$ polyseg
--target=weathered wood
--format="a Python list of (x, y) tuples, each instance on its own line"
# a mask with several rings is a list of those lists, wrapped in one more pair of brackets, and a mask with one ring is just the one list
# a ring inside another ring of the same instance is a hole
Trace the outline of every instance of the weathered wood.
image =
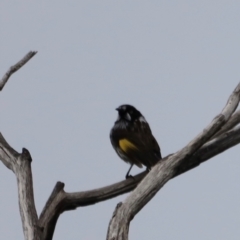
[(1, 133), (0, 134), (0, 158), (4, 165), (11, 170), (14, 171), (13, 166), (13, 159), (16, 160), (19, 155), (6, 141)]
[(216, 138), (218, 136), (219, 136), (225, 132), (226, 132), (234, 127), (238, 124), (239, 124), (240, 112), (240, 110), (236, 111), (225, 125), (223, 125), (223, 127), (215, 134), (214, 135), (211, 139)]
[(45, 206), (40, 216), (38, 224), (42, 229), (43, 231), (43, 238), (41, 239), (47, 240), (51, 240), (53, 237), (54, 232), (57, 221), (64, 208), (64, 200), (66, 195), (64, 191), (64, 183), (60, 182), (57, 182)]
[(28, 150), (23, 148), (22, 152), (16, 160), (13, 165), (14, 171), (17, 178), (18, 192), (18, 196), (20, 212), (25, 239), (30, 240), (40, 240), (42, 233), (38, 225), (38, 218), (34, 202), (33, 185), (31, 167), (32, 158)]
[(0, 91), (1, 91), (7, 82), (11, 75), (17, 71), (31, 59), (37, 52), (35, 51), (31, 51), (27, 54), (19, 61), (14, 65), (10, 67), (10, 69), (8, 70), (0, 81)]
[[(33, 186), (31, 167), (31, 156), (28, 150), (24, 148), (21, 155), (11, 147), (0, 133), (0, 159), (4, 165), (15, 173), (17, 180), (19, 205), (24, 235), (26, 240), (51, 240), (54, 232), (57, 221), (61, 213), (81, 207), (97, 203), (112, 198), (130, 191), (134, 190), (126, 200), (125, 202), (117, 205), (109, 225), (107, 239), (115, 240), (120, 239), (124, 240), (128, 239), (129, 224), (132, 219), (168, 180), (177, 176), (198, 166), (205, 161), (233, 146), (240, 143), (240, 126), (235, 127), (240, 121), (240, 110), (231, 116), (235, 110), (238, 104), (240, 96), (240, 83), (230, 97), (225, 107), (220, 114), (212, 122), (208, 127), (184, 148), (180, 151), (164, 158), (153, 168), (149, 174), (143, 172), (129, 179), (101, 188), (89, 191), (68, 193), (64, 191), (64, 183), (58, 182), (48, 200), (38, 220), (34, 201)], [(29, 52), (26, 56), (8, 70), (0, 81), (0, 91), (2, 90), (11, 75), (19, 69), (34, 56), (37, 52)]]
[[(0, 133), (0, 158), (4, 165), (15, 173), (17, 179), (18, 193), (19, 206), (22, 223), (25, 240), (38, 240), (42, 239), (42, 232), (38, 226), (38, 218), (34, 202), (33, 185), (31, 167), (31, 163), (32, 159), (30, 154), (27, 149), (23, 148), (21, 155), (11, 147)], [(37, 52), (30, 52), (18, 62), (9, 69), (0, 81), (0, 91), (1, 91), (12, 74), (18, 70), (32, 58)]]
[(177, 169), (185, 162), (190, 160), (191, 156), (204, 144), (227, 122), (236, 109), (238, 105), (240, 97), (240, 83), (239, 83), (229, 98), (226, 105), (223, 109), (221, 113), (212, 120), (212, 122), (185, 147), (176, 153), (170, 156), (167, 161), (161, 161), (155, 165), (148, 175), (144, 178), (118, 209), (111, 219), (109, 226), (107, 240), (128, 240), (128, 230), (130, 222), (134, 217), (155, 195), (176, 173)]
[[(68, 193), (63, 191), (63, 183), (57, 183), (50, 198), (51, 200), (47, 202), (40, 216), (39, 221), (39, 226), (43, 228), (44, 235), (43, 239), (46, 240), (52, 239), (53, 232), (58, 218), (62, 212), (75, 209), (78, 207), (82, 207), (87, 206), (116, 197), (122, 194), (132, 191), (146, 175), (146, 171), (134, 176), (134, 179), (129, 179), (104, 187), (92, 190), (81, 192)], [(240, 126), (239, 126), (232, 130), (231, 130), (212, 140), (203, 146), (193, 155), (189, 161), (187, 161), (177, 169), (173, 177), (175, 177), (192, 169), (198, 166), (202, 163), (208, 160), (222, 152), (240, 143)], [(62, 184), (60, 189), (56, 191), (56, 187), (58, 184)], [(166, 162), (169, 156), (164, 158)], [(240, 123), (240, 116), (238, 120)]]
[(18, 192), (19, 206), (22, 223), (24, 235), (26, 240), (40, 240), (42, 233), (38, 225), (38, 219), (37, 215), (34, 201), (33, 188), (32, 176), (31, 167), (31, 162), (32, 160), (30, 154), (27, 149), (23, 148), (22, 154), (17, 153), (6, 141), (0, 133), (0, 158), (4, 164), (14, 172), (16, 176), (17, 180)]

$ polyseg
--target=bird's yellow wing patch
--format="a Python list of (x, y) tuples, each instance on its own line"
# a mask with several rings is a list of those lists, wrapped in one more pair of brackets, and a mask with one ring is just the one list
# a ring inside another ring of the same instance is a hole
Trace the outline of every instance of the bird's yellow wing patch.
[(128, 140), (126, 139), (122, 139), (120, 140), (119, 141), (119, 145), (122, 151), (126, 152), (130, 149), (137, 149), (137, 147), (132, 143)]

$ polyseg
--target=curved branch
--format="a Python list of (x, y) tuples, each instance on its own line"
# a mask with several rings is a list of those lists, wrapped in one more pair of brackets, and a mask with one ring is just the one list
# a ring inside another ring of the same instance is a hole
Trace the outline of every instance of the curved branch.
[[(10, 169), (15, 173), (17, 180), (18, 192), (19, 206), (22, 223), (24, 235), (26, 240), (38, 240), (42, 239), (42, 233), (38, 225), (38, 218), (34, 202), (33, 185), (31, 167), (31, 163), (32, 159), (28, 150), (23, 148), (21, 155), (11, 147), (0, 133), (0, 159), (6, 167)], [(10, 68), (0, 81), (0, 91), (1, 91), (12, 74), (18, 70), (32, 58), (37, 52), (29, 52), (26, 56), (17, 63)]]
[[(77, 208), (90, 205), (113, 198), (125, 193), (132, 191), (146, 175), (146, 171), (134, 176), (134, 179), (128, 179), (105, 187), (83, 192), (68, 193), (63, 191), (64, 185), (63, 183), (58, 182), (55, 187), (39, 218), (39, 224), (43, 229), (43, 239), (48, 240), (52, 239), (53, 234), (57, 220), (61, 213), (68, 210), (72, 210)], [(208, 160), (226, 150), (240, 143), (240, 126), (212, 140), (203, 146), (194, 154), (190, 160), (185, 162), (182, 166), (177, 169), (173, 177), (175, 177), (192, 169), (198, 166), (202, 163)], [(164, 158), (167, 160), (170, 156)]]
[[(216, 117), (207, 129), (206, 129), (183, 149), (176, 154), (170, 155), (161, 160), (145, 178), (147, 173), (143, 172), (135, 176), (134, 179), (128, 179), (112, 185), (94, 190), (83, 192), (68, 193), (64, 191), (64, 184), (60, 182), (57, 183), (38, 221), (33, 194), (33, 186), (31, 168), (31, 156), (27, 149), (24, 149), (21, 155), (11, 147), (0, 133), (0, 158), (6, 167), (12, 170), (17, 177), (20, 211), (25, 239), (52, 239), (56, 223), (59, 217), (62, 212), (75, 209), (81, 206), (86, 206), (112, 198), (124, 193), (131, 191), (136, 188), (124, 203), (118, 204), (108, 229), (108, 239), (127, 239), (128, 233), (129, 223), (134, 216), (156, 193), (168, 180), (194, 168), (198, 166), (203, 162), (233, 146), (240, 142), (240, 126), (230, 131), (235, 125), (239, 123), (240, 111), (237, 112), (231, 117), (237, 106), (239, 101), (239, 84), (228, 101), (226, 106), (220, 115)], [(32, 58), (38, 52), (29, 52), (26, 56), (8, 70), (0, 81), (0, 92), (12, 74), (18, 70)], [(214, 135), (214, 139), (202, 146), (208, 140)], [(151, 180), (154, 176), (154, 181)]]
[(0, 81), (0, 91), (1, 91), (12, 74), (19, 70), (22, 66), (26, 64), (37, 52), (35, 51), (31, 51), (27, 54), (19, 61), (14, 65), (10, 67), (10, 69), (8, 70)]
[(124, 202), (116, 211), (111, 220), (109, 225), (108, 232), (107, 240), (124, 240), (128, 239), (128, 231), (130, 222), (133, 218), (155, 195), (176, 173), (178, 168), (181, 168), (183, 164), (190, 160), (191, 156), (205, 143), (227, 122), (236, 109), (238, 105), (240, 97), (240, 83), (239, 83), (229, 98), (226, 105), (218, 116), (214, 118), (210, 124), (197, 136), (185, 147), (178, 152), (170, 156), (167, 161), (162, 160), (154, 166), (150, 172), (127, 198)]

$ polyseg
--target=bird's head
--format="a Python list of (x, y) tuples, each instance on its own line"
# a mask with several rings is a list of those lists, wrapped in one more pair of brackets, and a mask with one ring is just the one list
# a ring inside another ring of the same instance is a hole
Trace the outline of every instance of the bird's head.
[(140, 111), (139, 111), (134, 107), (131, 105), (126, 104), (122, 105), (115, 109), (118, 111), (118, 120), (123, 120), (131, 122), (134, 122), (136, 120), (142, 121), (146, 121), (144, 117), (143, 116)]

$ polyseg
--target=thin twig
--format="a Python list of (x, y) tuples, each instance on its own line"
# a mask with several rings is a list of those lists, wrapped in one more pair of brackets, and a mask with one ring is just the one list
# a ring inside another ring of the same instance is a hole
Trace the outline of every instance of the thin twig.
[(0, 91), (1, 91), (7, 82), (11, 75), (17, 71), (29, 61), (37, 52), (35, 51), (31, 51), (27, 54), (19, 61), (14, 65), (10, 67), (10, 69), (8, 70), (0, 81)]

